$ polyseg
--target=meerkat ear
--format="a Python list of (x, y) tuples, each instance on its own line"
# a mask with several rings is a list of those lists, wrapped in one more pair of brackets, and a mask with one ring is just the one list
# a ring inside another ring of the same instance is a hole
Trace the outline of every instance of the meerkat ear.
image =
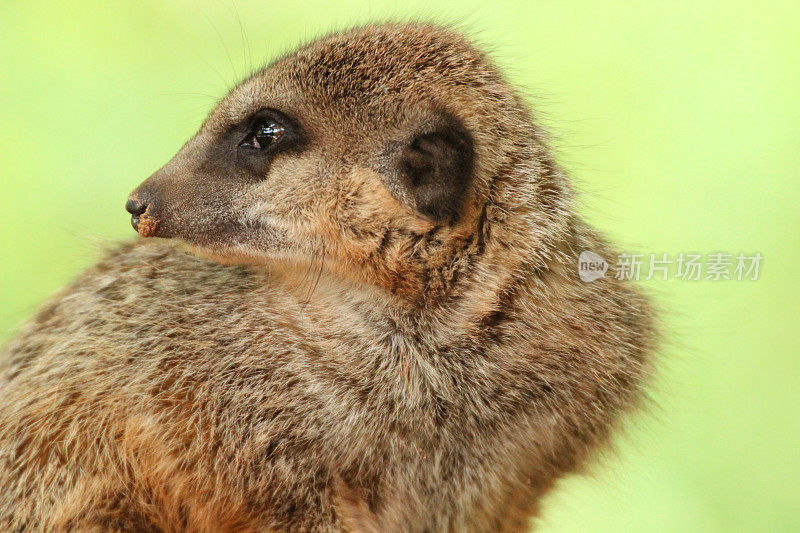
[(473, 142), (467, 131), (453, 121), (448, 121), (431, 132), (424, 133), (417, 136), (400, 150), (398, 161), (398, 169), (400, 176), (400, 186), (404, 189), (402, 196), (410, 199), (419, 213), (436, 222), (454, 221), (459, 216), (461, 207), (468, 190), (473, 171)]

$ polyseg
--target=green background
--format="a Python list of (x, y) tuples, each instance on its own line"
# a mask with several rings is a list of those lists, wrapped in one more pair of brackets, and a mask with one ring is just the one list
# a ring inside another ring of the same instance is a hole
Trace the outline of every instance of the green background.
[(600, 460), (589, 477), (567, 479), (546, 501), (541, 531), (800, 531), (800, 358), (797, 353), (800, 262), (800, 44), (799, 3), (542, 1), (484, 4), (480, 2), (349, 2), (181, 1), (117, 2), (101, 1), (37, 2), (4, 0), (0, 7), (0, 337), (5, 338), (36, 306), (95, 258), (102, 243), (134, 236), (123, 206), (127, 193), (171, 156), (193, 132), (216, 99), (253, 66), (331, 28), (388, 17), (420, 17), (455, 23), (486, 44), (514, 82), (520, 84), (553, 136), (554, 145), (581, 192), (582, 212), (630, 252), (760, 252), (765, 256), (759, 281), (648, 281), (664, 308), (668, 342), (648, 413), (632, 419), (615, 452)]

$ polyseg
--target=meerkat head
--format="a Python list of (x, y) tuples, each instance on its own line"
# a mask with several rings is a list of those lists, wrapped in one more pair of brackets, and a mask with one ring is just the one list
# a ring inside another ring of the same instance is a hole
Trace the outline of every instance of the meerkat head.
[(413, 293), (424, 287), (443, 285), (473, 257), (485, 252), (489, 244), (523, 255), (545, 246), (565, 223), (567, 186), (547, 156), (524, 105), (486, 57), (459, 34), (443, 28), (418, 24), (367, 26), (318, 40), (272, 63), (240, 84), (213, 110), (196, 135), (166, 164), (132, 193), (126, 205), (135, 229), (144, 237), (180, 238), (203, 255), (225, 262), (306, 265), (319, 260), (331, 272), (384, 287), (394, 294)]

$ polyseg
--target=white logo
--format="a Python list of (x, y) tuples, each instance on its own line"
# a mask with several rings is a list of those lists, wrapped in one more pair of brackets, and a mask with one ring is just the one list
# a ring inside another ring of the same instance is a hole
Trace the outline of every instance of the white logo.
[(598, 254), (589, 250), (585, 250), (579, 255), (578, 262), (578, 271), (580, 279), (585, 282), (591, 282), (603, 277), (607, 271), (609, 266), (606, 260)]

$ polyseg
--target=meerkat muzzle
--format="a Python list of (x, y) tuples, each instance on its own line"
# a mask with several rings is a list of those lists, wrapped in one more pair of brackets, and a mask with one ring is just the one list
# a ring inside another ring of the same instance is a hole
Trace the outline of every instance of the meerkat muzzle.
[(143, 237), (150, 237), (154, 235), (158, 226), (158, 221), (148, 215), (149, 204), (142, 202), (135, 196), (130, 196), (125, 204), (125, 208), (131, 215), (131, 226)]

